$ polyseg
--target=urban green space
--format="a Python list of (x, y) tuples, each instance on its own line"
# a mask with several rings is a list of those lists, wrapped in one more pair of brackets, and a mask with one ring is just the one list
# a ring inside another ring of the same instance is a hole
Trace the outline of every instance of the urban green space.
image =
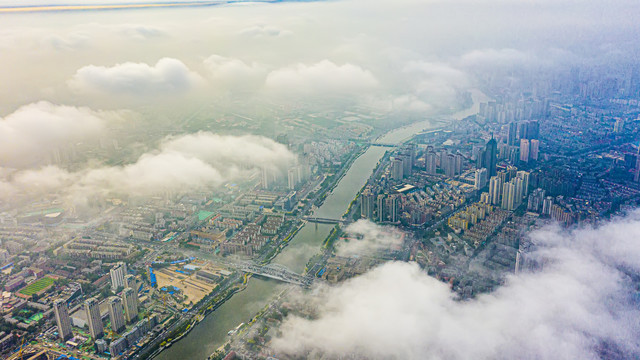
[(19, 293), (29, 296), (35, 295), (47, 290), (49, 288), (55, 283), (55, 280), (49, 277), (44, 277), (39, 279), (28, 285), (19, 291)]

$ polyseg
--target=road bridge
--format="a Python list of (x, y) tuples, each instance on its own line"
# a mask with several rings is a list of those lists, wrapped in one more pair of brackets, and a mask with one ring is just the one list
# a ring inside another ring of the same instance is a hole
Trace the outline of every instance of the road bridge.
[(368, 140), (352, 138), (348, 140), (361, 144), (370, 145), (370, 146), (385, 147), (394, 148), (399, 146), (398, 144), (392, 143), (387, 143), (372, 141), (368, 141)]
[(340, 224), (344, 225), (349, 223), (349, 221), (341, 219), (324, 218), (320, 217), (315, 217), (305, 216), (307, 217), (303, 217), (303, 219), (309, 222), (315, 223), (326, 224)]
[(311, 285), (313, 278), (300, 275), (290, 270), (282, 265), (276, 264), (260, 265), (248, 262), (239, 264), (238, 263), (237, 269), (247, 273), (253, 274), (297, 285), (307, 287)]

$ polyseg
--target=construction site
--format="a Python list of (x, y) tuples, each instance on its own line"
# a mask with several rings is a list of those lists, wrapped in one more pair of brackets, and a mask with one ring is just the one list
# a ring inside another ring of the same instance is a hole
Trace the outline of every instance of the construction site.
[[(7, 360), (79, 360), (79, 358), (71, 357), (51, 349), (45, 347), (40, 345), (23, 345), (20, 350), (14, 353), (7, 358)], [(102, 359), (94, 355), (89, 355), (89, 357), (83, 353), (82, 359)]]
[(179, 299), (186, 305), (195, 304), (211, 292), (220, 282), (225, 277), (232, 273), (223, 268), (217, 267), (206, 261), (200, 260), (191, 263), (187, 265), (177, 264), (154, 270), (157, 283), (157, 287), (160, 291)]

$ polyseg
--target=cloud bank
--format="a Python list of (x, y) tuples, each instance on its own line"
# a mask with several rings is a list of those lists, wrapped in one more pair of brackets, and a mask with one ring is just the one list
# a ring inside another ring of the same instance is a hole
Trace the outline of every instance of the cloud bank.
[(182, 92), (187, 91), (202, 82), (201, 76), (192, 71), (181, 61), (173, 58), (161, 58), (154, 66), (143, 63), (126, 62), (109, 67), (90, 65), (80, 68), (68, 82), (71, 89), (79, 93), (86, 92), (100, 92), (114, 94), (133, 94), (143, 96), (157, 94)]
[(204, 60), (203, 64), (214, 82), (214, 85), (221, 85), (228, 89), (234, 89), (251, 87), (256, 88), (261, 87), (266, 76), (266, 69), (264, 65), (255, 62), (248, 64), (239, 59), (226, 57), (214, 54)]
[(637, 292), (628, 274), (638, 274), (640, 269), (640, 212), (598, 227), (567, 231), (551, 226), (530, 234), (538, 249), (530, 255), (545, 265), (541, 270), (509, 277), (504, 285), (494, 292), (464, 302), (458, 301), (447, 285), (430, 277), (414, 263), (388, 263), (335, 287), (322, 286), (304, 301), (318, 310), (316, 319), (290, 317), (282, 324), (282, 336), (272, 342), (274, 349), (282, 354), (303, 357), (390, 359), (563, 359), (638, 358), (640, 354), (640, 311), (638, 307)]
[(379, 226), (372, 222), (367, 220), (359, 220), (354, 223), (350, 224), (345, 230), (349, 238), (349, 241), (342, 241), (337, 244), (337, 254), (341, 256), (360, 255), (366, 255), (374, 253), (381, 250), (387, 250), (391, 248), (396, 248), (402, 245), (403, 241), (403, 234), (397, 229), (393, 227), (385, 227)]
[(0, 166), (18, 167), (39, 161), (41, 157), (57, 147), (76, 142), (90, 139), (99, 135), (105, 128), (105, 117), (114, 115), (97, 112), (85, 107), (78, 107), (57, 105), (44, 101), (27, 105), (0, 119)]
[(368, 70), (364, 69), (359, 66), (348, 63), (340, 65), (328, 60), (323, 60), (317, 63), (309, 65), (301, 63), (275, 70), (268, 74), (265, 85), (271, 91), (293, 95), (314, 95), (333, 96), (348, 93), (354, 93), (360, 90), (369, 90), (376, 87), (379, 83), (373, 74)]
[(106, 166), (86, 169), (75, 172), (71, 172), (51, 166), (35, 170), (21, 171), (8, 174), (0, 184), (0, 191), (4, 191), (7, 196), (20, 191), (31, 194), (49, 191), (60, 191), (75, 198), (83, 198), (101, 195), (122, 194), (133, 196), (144, 196), (167, 192), (179, 192), (218, 185), (250, 174), (253, 170), (264, 167), (283, 170), (295, 157), (285, 146), (270, 139), (258, 136), (225, 136), (202, 132), (194, 134), (168, 138), (163, 141), (158, 149), (144, 154), (132, 163), (120, 166)]

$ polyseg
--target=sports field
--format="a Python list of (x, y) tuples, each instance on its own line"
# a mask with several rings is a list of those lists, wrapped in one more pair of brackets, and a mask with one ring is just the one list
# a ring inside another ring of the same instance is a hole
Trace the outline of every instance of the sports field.
[(48, 288), (54, 284), (54, 279), (48, 277), (44, 277), (28, 285), (20, 290), (19, 292), (24, 295), (31, 296), (40, 292)]

